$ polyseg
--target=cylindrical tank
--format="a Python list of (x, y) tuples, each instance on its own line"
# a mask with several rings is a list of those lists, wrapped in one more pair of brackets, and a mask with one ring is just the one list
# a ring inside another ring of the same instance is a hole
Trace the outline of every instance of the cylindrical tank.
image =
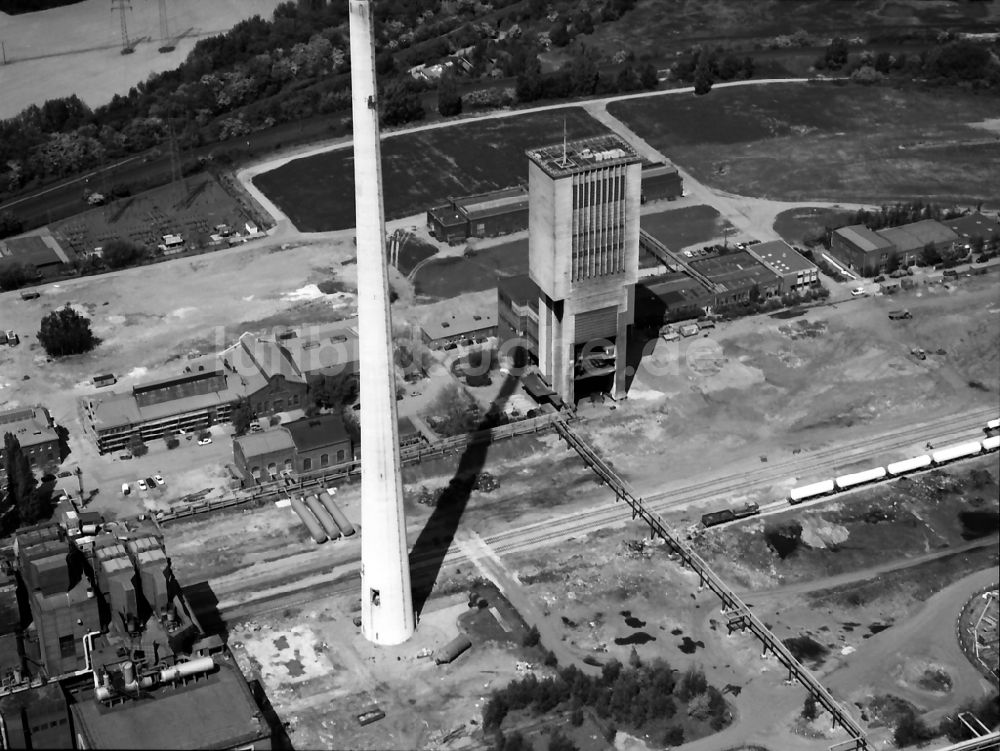
[(291, 497), (291, 506), (293, 510), (299, 517), (310, 533), (317, 544), (323, 543), (327, 540), (327, 536), (322, 527), (313, 514), (305, 505), (301, 499), (297, 497)]
[(333, 518), (320, 501), (313, 494), (305, 497), (304, 501), (309, 510), (313, 513), (322, 526), (331, 541), (337, 540), (342, 535)]
[(324, 491), (319, 494), (319, 499), (322, 504), (328, 511), (339, 528), (344, 537), (349, 537), (355, 533), (355, 528), (339, 508), (329, 493)]
[(131, 686), (135, 681), (135, 666), (131, 661), (127, 661), (122, 664), (121, 672), (125, 686)]
[(160, 680), (164, 683), (168, 683), (183, 677), (206, 672), (213, 670), (215, 666), (214, 660), (209, 656), (205, 656), (185, 662), (179, 663), (172, 667), (163, 669), (160, 673)]
[(449, 663), (465, 651), (471, 647), (472, 643), (468, 636), (460, 634), (434, 654), (434, 659), (436, 664), (444, 664)]

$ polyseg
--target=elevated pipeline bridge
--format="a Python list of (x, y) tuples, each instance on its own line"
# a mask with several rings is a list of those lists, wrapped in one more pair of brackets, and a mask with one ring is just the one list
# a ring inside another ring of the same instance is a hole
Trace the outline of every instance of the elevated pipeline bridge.
[(615, 493), (616, 501), (624, 501), (631, 509), (633, 519), (640, 518), (649, 526), (651, 534), (662, 538), (682, 562), (698, 574), (701, 589), (706, 586), (718, 596), (722, 603), (722, 610), (727, 619), (727, 633), (749, 630), (763, 643), (762, 657), (770, 652), (787, 668), (789, 680), (795, 679), (809, 691), (819, 705), (831, 713), (834, 723), (841, 726), (850, 736), (849, 740), (831, 746), (831, 751), (866, 751), (870, 748), (866, 734), (851, 714), (830, 693), (818, 680), (753, 613), (731, 588), (723, 582), (708, 565), (680, 535), (666, 524), (658, 514), (649, 510), (640, 498), (635, 495), (628, 484), (564, 421), (553, 422), (557, 432), (580, 456), (583, 460)]

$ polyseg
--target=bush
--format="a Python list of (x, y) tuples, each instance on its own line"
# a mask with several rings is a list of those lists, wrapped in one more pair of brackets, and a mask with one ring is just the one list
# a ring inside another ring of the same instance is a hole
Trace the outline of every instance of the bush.
[(769, 547), (783, 560), (793, 554), (799, 546), (801, 541), (802, 527), (798, 521), (793, 520), (786, 522), (765, 524), (764, 534), (765, 540)]
[(532, 625), (529, 630), (522, 639), (522, 645), (525, 647), (532, 647), (538, 645), (540, 641), (540, 634), (536, 626)]
[(708, 687), (708, 683), (702, 668), (699, 666), (691, 666), (682, 676), (677, 685), (674, 692), (678, 699), (683, 702), (689, 702), (695, 697), (705, 693)]
[(684, 744), (685, 738), (683, 727), (679, 725), (672, 725), (667, 730), (664, 736), (663, 743), (668, 746), (678, 746)]
[(21, 263), (16, 263), (3, 267), (0, 271), (0, 291), (10, 291), (18, 288), (34, 278), (37, 274), (33, 268)]
[(180, 444), (180, 440), (176, 437), (172, 436), (165, 439), (166, 446), (168, 450), (176, 449)]
[(106, 265), (112, 269), (121, 269), (135, 264), (141, 261), (145, 255), (145, 251), (135, 244), (119, 239), (109, 241), (103, 246), (102, 257)]
[(901, 748), (911, 745), (924, 743), (934, 737), (933, 733), (911, 707), (906, 710), (898, 721), (894, 730), (893, 739), (896, 745)]

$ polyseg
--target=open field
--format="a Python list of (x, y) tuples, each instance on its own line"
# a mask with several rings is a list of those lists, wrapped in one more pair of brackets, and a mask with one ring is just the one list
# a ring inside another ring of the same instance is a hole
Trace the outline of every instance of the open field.
[[(569, 139), (603, 134), (607, 130), (578, 107), (558, 111), (479, 121), (455, 126), (383, 138), (382, 159), (385, 213), (387, 220), (424, 213), (430, 207), (443, 203), (450, 196), (461, 196), (528, 183), (526, 149), (560, 141), (565, 121)], [(254, 178), (254, 182), (291, 220), (302, 231), (325, 231), (352, 228), (355, 222), (353, 154), (349, 147), (295, 160)]]
[(992, 164), (1000, 158), (1000, 138), (973, 125), (995, 115), (996, 99), (944, 88), (929, 91), (812, 83), (715, 90), (705, 97), (640, 98), (609, 104), (609, 111), (704, 183), (737, 194), (788, 200), (847, 200), (865, 202), (898, 201), (918, 198), (943, 203), (997, 202)]
[(126, 17), (129, 39), (136, 43), (134, 54), (121, 56), (121, 30), (119, 14), (109, 12), (109, 4), (103, 0), (85, 0), (72, 5), (40, 12), (13, 16), (0, 15), (0, 21), (8, 64), (0, 67), (0, 118), (12, 117), (29, 105), (75, 94), (89, 106), (95, 107), (109, 102), (115, 94), (124, 94), (151, 74), (176, 68), (193, 48), (199, 38), (224, 32), (241, 20), (257, 15), (268, 18), (281, 0), (214, 0), (208, 3), (197, 0), (172, 0), (167, 5), (168, 32), (172, 38), (181, 37), (172, 52), (159, 53), (160, 39), (158, 4), (149, 2), (133, 3)]
[(426, 302), (444, 299), (468, 292), (477, 292), (495, 288), (498, 279), (528, 273), (528, 241), (526, 237), (475, 251), (473, 257), (455, 256), (435, 259), (423, 265), (414, 277), (414, 289), (419, 301)]
[(678, 251), (692, 245), (706, 244), (710, 241), (723, 238), (726, 231), (732, 229), (732, 225), (720, 216), (719, 212), (711, 206), (698, 205), (652, 214), (642, 214), (641, 227), (672, 250)]

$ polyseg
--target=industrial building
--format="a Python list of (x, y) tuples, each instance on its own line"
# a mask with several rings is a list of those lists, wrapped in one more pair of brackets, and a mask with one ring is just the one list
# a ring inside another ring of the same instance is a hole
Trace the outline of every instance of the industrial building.
[(421, 327), (422, 342), (430, 349), (452, 349), (458, 346), (467, 346), (477, 343), (485, 343), (486, 339), (497, 335), (497, 317), (494, 311), (485, 310), (480, 312), (451, 314), (448, 318), (428, 320)]
[(56, 465), (61, 461), (59, 439), (56, 426), (46, 408), (40, 405), (35, 405), (30, 407), (17, 408), (0, 412), (0, 466), (5, 461), (3, 436), (10, 433), (17, 439), (31, 467), (43, 467)]
[(528, 215), (528, 192), (522, 187), (515, 187), (496, 191), (459, 198), (450, 198), (446, 204), (427, 210), (427, 226), (433, 236), (440, 241), (451, 244), (463, 241), (469, 237), (493, 237), (523, 230), (527, 227)]
[(0, 595), (9, 600), (27, 602), (26, 628), (18, 627), (19, 651), (2, 651), (3, 686), (0, 690), (0, 722), (6, 748), (270, 748), (271, 731), (246, 681), (224, 643), (218, 636), (205, 636), (174, 577), (157, 527), (150, 521), (105, 522), (98, 515), (63, 508), (60, 522), (20, 530), (14, 539), (14, 559), (6, 563), (5, 575), (14, 577), (21, 595), (4, 586)]
[(691, 268), (703, 275), (715, 285), (714, 305), (719, 306), (749, 301), (756, 292), (762, 300), (780, 294), (781, 280), (779, 276), (745, 250), (738, 250), (732, 252), (695, 259), (690, 262)]
[(680, 272), (672, 272), (654, 279), (646, 280), (636, 286), (636, 324), (659, 327), (662, 323), (700, 317), (709, 309), (715, 306), (715, 293), (710, 287), (697, 279)]
[(497, 328), (498, 348), (501, 354), (510, 359), (514, 365), (519, 367), (531, 362), (538, 363), (538, 329), (539, 289), (528, 274), (499, 279), (497, 290), (498, 297)]
[(873, 274), (880, 268), (884, 268), (894, 250), (894, 243), (861, 224), (836, 229), (831, 234), (831, 251), (852, 270), (862, 274)]
[(307, 417), (262, 431), (237, 437), (233, 442), (234, 461), (247, 483), (258, 483), (273, 480), (283, 471), (298, 475), (351, 461), (354, 457), (352, 439), (340, 417), (336, 415), (320, 415), (312, 417)]
[[(933, 220), (922, 220), (916, 222), (880, 230), (876, 233), (892, 244), (898, 263), (903, 267), (915, 264), (919, 259), (924, 248), (930, 246), (939, 251), (949, 249), (958, 242), (959, 236), (952, 230), (940, 222)], [(878, 269), (884, 270), (884, 265)]]
[(625, 396), (625, 350), (628, 328), (633, 322), (635, 285), (638, 278), (641, 160), (633, 148), (618, 136), (608, 135), (528, 150), (530, 202), (529, 226), (529, 275), (540, 290), (538, 333), (540, 371), (566, 402), (575, 403), (578, 389), (610, 392), (616, 399)]
[(359, 355), (356, 319), (327, 325), (284, 330), (265, 336), (247, 333), (240, 336), (236, 343), (222, 352), (191, 361), (182, 375), (136, 384), (129, 392), (107, 392), (81, 398), (85, 428), (94, 435), (101, 453), (122, 450), (135, 435), (147, 442), (179, 430), (195, 431), (229, 420), (233, 406), (241, 399), (247, 399), (255, 415), (266, 416), (306, 406), (309, 385), (325, 378), (337, 378), (357, 372)]
[(749, 246), (746, 249), (748, 253), (778, 276), (780, 281), (780, 292), (785, 293), (795, 293), (803, 291), (819, 281), (818, 268), (808, 260), (783, 241), (777, 240)]
[(958, 238), (957, 242), (968, 245), (976, 238), (981, 238), (988, 243), (1000, 237), (1000, 221), (989, 218), (978, 212), (974, 212), (957, 218), (941, 221), (945, 226), (955, 233)]
[(682, 179), (677, 168), (672, 163), (643, 163), (641, 175), (641, 203), (658, 200), (674, 200), (683, 195), (683, 186)]

